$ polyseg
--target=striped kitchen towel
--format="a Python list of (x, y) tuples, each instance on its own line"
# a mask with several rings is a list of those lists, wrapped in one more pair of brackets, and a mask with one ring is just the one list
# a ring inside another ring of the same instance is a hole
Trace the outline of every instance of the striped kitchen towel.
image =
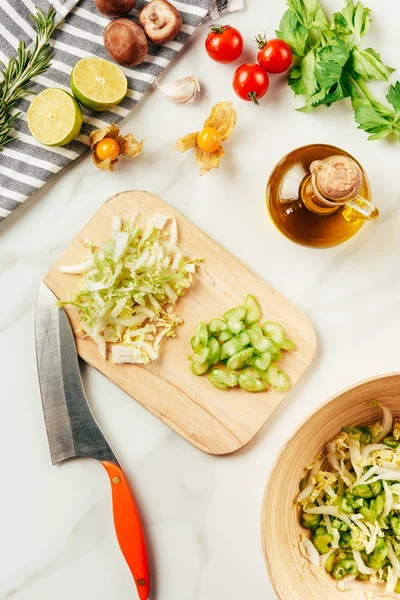
[[(44, 147), (31, 136), (25, 120), (30, 99), (22, 98), (15, 108), (21, 112), (15, 123), (15, 139), (5, 146), (0, 155), (0, 221), (8, 215), (56, 173), (88, 149), (90, 132), (94, 129), (105, 127), (113, 121), (117, 123), (127, 116), (149, 87), (175, 57), (198, 25), (208, 18), (215, 18), (229, 12), (243, 8), (243, 0), (171, 0), (182, 15), (183, 23), (181, 31), (173, 41), (162, 46), (149, 45), (149, 52), (145, 62), (133, 68), (121, 67), (128, 79), (128, 93), (124, 100), (110, 111), (98, 113), (83, 108), (84, 123), (79, 136), (67, 146), (56, 148)], [(36, 94), (48, 87), (58, 87), (69, 91), (69, 80), (71, 69), (80, 58), (91, 56), (109, 58), (103, 44), (103, 31), (109, 20), (97, 11), (94, 0), (50, 0), (57, 11), (57, 20), (64, 19), (64, 23), (54, 32), (51, 42), (54, 54), (50, 67), (44, 74), (36, 77), (35, 82), (30, 88)], [(35, 4), (47, 13), (50, 4), (49, 0), (0, 0), (0, 60), (7, 65), (8, 57), (15, 55), (19, 40), (24, 40), (28, 46), (36, 36), (30, 13), (35, 13)], [(137, 20), (138, 14), (148, 0), (138, 0), (130, 16)]]

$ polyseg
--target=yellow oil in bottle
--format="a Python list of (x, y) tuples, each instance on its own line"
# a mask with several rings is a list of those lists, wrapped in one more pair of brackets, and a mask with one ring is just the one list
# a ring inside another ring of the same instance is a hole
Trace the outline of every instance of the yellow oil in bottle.
[[(341, 155), (355, 159), (343, 150), (333, 146), (321, 144), (313, 144), (296, 149), (285, 156), (276, 166), (271, 174), (267, 185), (266, 196), (267, 207), (273, 222), (282, 233), (292, 240), (300, 244), (312, 247), (323, 248), (331, 247), (342, 243), (349, 239), (358, 232), (365, 222), (364, 218), (357, 218), (358, 213), (347, 206), (322, 206), (314, 202), (310, 181), (311, 181), (310, 166), (313, 161), (322, 160), (330, 156)], [(362, 175), (362, 182), (359, 195), (367, 201), (372, 197), (367, 176), (360, 164), (355, 161), (361, 169)]]

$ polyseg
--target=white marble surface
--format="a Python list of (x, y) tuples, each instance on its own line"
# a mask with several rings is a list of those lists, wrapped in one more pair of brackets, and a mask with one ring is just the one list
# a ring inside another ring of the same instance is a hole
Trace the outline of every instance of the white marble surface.
[[(391, 142), (370, 142), (356, 128), (346, 103), (320, 110), (309, 116), (294, 111), (296, 104), (282, 77), (274, 77), (269, 94), (258, 109), (235, 98), (229, 85), (233, 67), (213, 64), (202, 49), (206, 28), (201, 29), (164, 79), (194, 74), (205, 84), (202, 101), (188, 107), (172, 105), (155, 89), (125, 122), (123, 130), (148, 139), (143, 155), (131, 164), (120, 164), (113, 174), (96, 171), (88, 155), (65, 171), (0, 225), (0, 375), (1, 387), (0, 452), (2, 459), (0, 506), (0, 600), (136, 599), (134, 583), (118, 548), (113, 530), (108, 479), (100, 466), (93, 461), (76, 460), (55, 468), (50, 463), (36, 374), (33, 329), (34, 300), (40, 280), (74, 235), (109, 196), (127, 189), (147, 189), (163, 197), (208, 234), (302, 307), (315, 322), (319, 341), (316, 358), (309, 371), (249, 447), (231, 457), (217, 458), (200, 453), (90, 367), (83, 366), (84, 381), (93, 410), (123, 464), (140, 504), (152, 560), (154, 600), (272, 600), (276, 598), (265, 569), (260, 544), (260, 506), (268, 472), (283, 441), (314, 407), (342, 388), (364, 378), (399, 368), (400, 228), (399, 149)], [(375, 224), (367, 224), (356, 238), (339, 248), (321, 251), (298, 247), (280, 235), (269, 220), (264, 206), (264, 189), (269, 172), (280, 157), (296, 146), (313, 142), (325, 142), (341, 146), (358, 158), (368, 172), (381, 217)], [(169, 151), (176, 137), (200, 126), (213, 102), (232, 98), (238, 111), (238, 122), (220, 169), (199, 179), (193, 154), (181, 155)], [(400, 15), (399, 0), (367, 0), (374, 12), (374, 22), (368, 40), (392, 66), (399, 66), (400, 45), (396, 23)], [(248, 46), (261, 27), (271, 35), (284, 9), (284, 0), (246, 0), (247, 10), (228, 19), (244, 33)]]

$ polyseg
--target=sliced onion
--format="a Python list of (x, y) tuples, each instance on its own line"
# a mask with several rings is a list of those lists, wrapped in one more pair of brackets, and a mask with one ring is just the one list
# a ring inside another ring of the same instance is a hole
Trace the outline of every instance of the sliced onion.
[(304, 538), (301, 542), (302, 547), (303, 546), (305, 553), (307, 559), (315, 566), (319, 566), (320, 564), (320, 556), (317, 550), (313, 544), (308, 538)]
[(313, 468), (315, 469), (312, 469), (308, 478), (307, 483), (304, 489), (302, 490), (297, 499), (297, 502), (301, 502), (312, 494), (315, 488), (315, 486), (312, 482), (312, 478), (315, 477), (316, 473), (317, 473), (317, 469)]
[(372, 444), (365, 446), (363, 450), (362, 451), (362, 456), (363, 458), (367, 458), (372, 452), (382, 450), (387, 450), (388, 448), (389, 447), (384, 444), (379, 444)]
[(393, 481), (400, 481), (400, 470), (388, 469), (379, 469), (379, 470), (378, 474), (365, 482), (368, 485), (375, 482), (376, 481), (380, 480)]
[(353, 551), (353, 555), (357, 565), (359, 572), (366, 575), (370, 575), (375, 574), (376, 570), (370, 567), (366, 566), (362, 559), (360, 552), (356, 551)]
[(378, 443), (382, 441), (388, 434), (391, 431), (393, 423), (393, 419), (392, 415), (390, 411), (387, 407), (383, 406), (381, 406), (383, 413), (383, 419), (382, 424), (383, 430), (376, 440)]
[(359, 440), (356, 439), (349, 436), (348, 443), (350, 454), (350, 458), (354, 471), (356, 472), (357, 478), (361, 477), (362, 473), (362, 469), (360, 466), (361, 458), (360, 445)]
[(380, 531), (379, 527), (376, 523), (372, 531), (368, 542), (366, 546), (366, 553), (370, 555), (373, 551), (375, 547), (377, 539), (378, 533)]
[(313, 514), (328, 515), (333, 516), (341, 520), (349, 526), (347, 527), (351, 527), (352, 523), (350, 519), (345, 515), (339, 512), (338, 508), (334, 506), (324, 506), (322, 507), (315, 507), (305, 510), (306, 513)]
[(362, 521), (362, 515), (355, 514), (351, 515), (350, 514), (350, 519), (360, 528), (365, 535), (369, 537), (370, 536), (370, 532), (366, 526)]
[(62, 266), (58, 267), (58, 270), (63, 273), (70, 274), (82, 274), (86, 272), (90, 269), (93, 264), (93, 257), (89, 257), (89, 258), (81, 263), (73, 265)]
[(376, 473), (379, 471), (379, 467), (376, 465), (374, 465), (364, 474), (357, 480), (357, 484), (362, 484)]
[(392, 509), (393, 505), (393, 495), (386, 481), (383, 481), (383, 485), (385, 492), (385, 505), (384, 510), (382, 516), (384, 518), (388, 516)]

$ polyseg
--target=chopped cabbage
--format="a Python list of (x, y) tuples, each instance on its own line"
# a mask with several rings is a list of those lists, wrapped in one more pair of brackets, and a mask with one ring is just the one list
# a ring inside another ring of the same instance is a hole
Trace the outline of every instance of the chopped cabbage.
[(103, 358), (106, 359), (108, 343), (112, 362), (146, 364), (158, 358), (161, 341), (165, 337), (175, 337), (175, 329), (183, 320), (174, 312), (177, 301), (190, 288), (195, 269), (199, 261), (187, 258), (178, 246), (178, 233), (176, 219), (172, 216), (156, 214), (141, 228), (138, 222), (140, 215), (134, 214), (130, 220), (124, 222), (116, 215), (111, 222), (111, 236), (105, 244), (97, 246), (92, 242), (86, 243), (90, 254), (79, 264), (60, 267), (60, 271), (67, 274), (81, 274), (82, 278), (73, 295), (58, 304), (74, 306), (78, 312), (82, 331), (96, 343)]

